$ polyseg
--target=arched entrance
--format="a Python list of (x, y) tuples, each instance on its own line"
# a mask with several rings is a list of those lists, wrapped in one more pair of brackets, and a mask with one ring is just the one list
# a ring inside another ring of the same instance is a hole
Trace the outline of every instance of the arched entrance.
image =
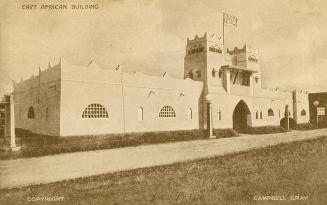
[(233, 129), (240, 133), (245, 133), (247, 130), (248, 126), (252, 125), (251, 124), (251, 113), (248, 107), (244, 101), (242, 99), (236, 106), (233, 112)]
[(280, 122), (280, 126), (281, 126), (286, 129), (288, 129), (286, 128), (293, 129), (295, 128), (295, 124), (296, 124), (294, 119), (290, 117), (289, 118), (289, 127), (287, 125), (288, 121), (287, 123), (287, 118), (285, 117), (281, 119)]

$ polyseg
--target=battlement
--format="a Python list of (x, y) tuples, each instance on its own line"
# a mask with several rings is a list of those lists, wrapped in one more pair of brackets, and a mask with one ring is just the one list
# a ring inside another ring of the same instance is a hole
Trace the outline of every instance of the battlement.
[(191, 44), (200, 42), (207, 41), (214, 42), (219, 44), (223, 44), (222, 42), (222, 38), (217, 33), (213, 32), (205, 32), (203, 36), (202, 37), (197, 35), (192, 39), (187, 38), (187, 44)]
[(253, 46), (245, 44), (243, 47), (243, 48), (234, 47), (234, 49), (233, 50), (229, 50), (227, 47), (227, 53), (230, 53), (228, 54), (233, 55), (241, 53), (249, 52), (253, 53), (258, 54), (258, 49)]

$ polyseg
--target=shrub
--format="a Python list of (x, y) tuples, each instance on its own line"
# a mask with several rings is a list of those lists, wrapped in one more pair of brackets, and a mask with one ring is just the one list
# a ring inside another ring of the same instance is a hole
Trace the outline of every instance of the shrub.
[(311, 123), (303, 123), (299, 124), (296, 124), (295, 129), (298, 130), (309, 130), (317, 128), (316, 127), (316, 125), (314, 125)]
[[(16, 129), (17, 143), (18, 145), (22, 146), (22, 150), (16, 155), (0, 155), (0, 159), (16, 158), (21, 157), (31, 157), (54, 154), (71, 152), (84, 151), (103, 149), (108, 149), (131, 146), (134, 146), (146, 144), (152, 144), (172, 142), (193, 140), (208, 139), (206, 130), (192, 130), (170, 131), (146, 132), (114, 134), (98, 135), (72, 136), (68, 137), (50, 136), (37, 134), (21, 129)], [(218, 138), (233, 137), (238, 135), (234, 130), (228, 129), (224, 129), (222, 130), (214, 130), (214, 133)]]
[(288, 131), (284, 128), (280, 126), (262, 126), (258, 127), (248, 127), (247, 133), (250, 134), (263, 134), (280, 133)]
[(231, 129), (214, 129), (213, 134), (218, 138), (225, 138), (239, 136), (239, 135), (235, 130)]

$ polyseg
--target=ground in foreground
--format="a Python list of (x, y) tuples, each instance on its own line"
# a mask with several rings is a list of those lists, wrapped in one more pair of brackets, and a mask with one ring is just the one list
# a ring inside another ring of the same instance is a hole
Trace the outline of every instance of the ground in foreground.
[[(218, 157), (169, 165), (128, 171), (54, 183), (7, 190), (1, 190), (0, 204), (25, 204), (34, 197), (65, 197), (59, 204), (182, 204), (302, 204), (327, 204), (327, 136), (316, 139), (273, 146), (261, 149)], [(287, 201), (270, 201), (254, 200), (264, 196), (279, 196)], [(293, 200), (297, 196), (308, 196), (307, 200), (303, 201)]]

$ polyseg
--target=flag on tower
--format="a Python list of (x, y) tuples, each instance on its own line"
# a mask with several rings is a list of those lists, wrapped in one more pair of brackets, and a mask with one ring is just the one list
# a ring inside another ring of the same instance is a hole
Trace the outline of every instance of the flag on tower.
[(223, 13), (223, 23), (230, 24), (236, 27), (237, 27), (237, 23), (238, 19), (234, 16), (226, 13)]

